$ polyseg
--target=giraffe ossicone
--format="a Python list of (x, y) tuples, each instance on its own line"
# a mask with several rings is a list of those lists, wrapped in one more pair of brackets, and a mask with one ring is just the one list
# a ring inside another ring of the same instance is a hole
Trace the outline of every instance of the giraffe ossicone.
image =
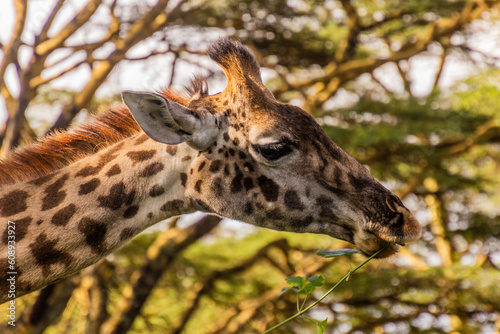
[(196, 78), (188, 95), (180, 95), (168, 90), (153, 93), (125, 91), (122, 96), (126, 105), (110, 107), (88, 123), (69, 131), (50, 135), (31, 145), (16, 150), (0, 163), (0, 276), (0, 301), (7, 301), (8, 246), (13, 242), (6, 222), (13, 221), (16, 227), (15, 237), (17, 282), (17, 296), (39, 289), (94, 263), (119, 247), (148, 227), (164, 219), (198, 210), (272, 229), (299, 232), (321, 233), (350, 242), (364, 254), (371, 255), (388, 242), (392, 243), (380, 257), (385, 257), (397, 253), (398, 245), (418, 239), (421, 233), (421, 226), (401, 200), (378, 182), (362, 165), (336, 145), (308, 113), (295, 106), (279, 103), (262, 83), (259, 64), (243, 45), (222, 39), (210, 46), (209, 56), (222, 67), (227, 78), (227, 86), (223, 92), (209, 96), (204, 80)]

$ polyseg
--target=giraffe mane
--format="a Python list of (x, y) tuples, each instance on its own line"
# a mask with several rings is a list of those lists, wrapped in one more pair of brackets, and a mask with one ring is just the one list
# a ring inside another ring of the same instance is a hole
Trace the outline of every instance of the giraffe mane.
[[(0, 161), (0, 186), (26, 181), (50, 174), (83, 158), (91, 155), (103, 149), (142, 131), (125, 105), (120, 105), (104, 107), (88, 121), (73, 129), (53, 132), (28, 145), (17, 148), (4, 159)], [(179, 103), (186, 105), (190, 96), (198, 93), (204, 94), (204, 78), (194, 78), (192, 84), (192, 88), (187, 89), (187, 94), (178, 94), (170, 89), (165, 89), (159, 92), (164, 97)]]

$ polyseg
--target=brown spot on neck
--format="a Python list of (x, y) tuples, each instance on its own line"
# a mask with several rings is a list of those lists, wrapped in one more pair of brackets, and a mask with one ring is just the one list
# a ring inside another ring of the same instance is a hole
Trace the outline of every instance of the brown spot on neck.
[(29, 198), (29, 194), (27, 192), (19, 190), (15, 190), (3, 196), (0, 200), (0, 214), (4, 217), (8, 217), (23, 212), (27, 209), (26, 199)]
[(88, 182), (81, 185), (78, 193), (80, 195), (85, 195), (90, 193), (94, 191), (100, 184), (100, 180), (96, 178), (93, 178)]
[(152, 187), (149, 193), (150, 196), (152, 197), (156, 197), (161, 195), (165, 193), (165, 188), (160, 185), (156, 185)]
[(184, 204), (185, 203), (181, 200), (174, 200), (166, 202), (160, 209), (161, 211), (168, 212), (178, 212), (183, 208)]
[(132, 161), (133, 166), (137, 163), (145, 161), (150, 159), (154, 157), (154, 155), (158, 152), (155, 150), (143, 150), (141, 151), (135, 151), (127, 152), (126, 156), (129, 157)]
[(120, 143), (109, 149), (106, 153), (101, 155), (98, 160), (97, 164), (94, 166), (87, 166), (83, 168), (78, 172), (77, 172), (75, 176), (85, 177), (95, 175), (99, 173), (104, 167), (108, 163), (115, 159), (118, 156), (115, 153), (120, 150), (121, 150), (124, 145), (124, 142), (120, 142)]
[(143, 143), (149, 139), (149, 138), (146, 134), (142, 134), (135, 140), (134, 145), (139, 145)]
[(166, 148), (166, 152), (172, 156), (175, 156), (177, 152), (178, 148), (176, 145), (167, 145)]
[(32, 185), (38, 186), (42, 185), (47, 182), (51, 180), (56, 174), (57, 173), (53, 173), (53, 174), (46, 175), (35, 179), (29, 182), (29, 184), (34, 184)]
[(107, 226), (103, 223), (92, 219), (87, 217), (83, 217), (78, 225), (79, 231), (83, 233), (87, 244), (93, 251), (97, 253), (103, 253), (106, 249), (105, 240), (105, 236), (107, 232)]
[(53, 183), (47, 187), (44, 191), (46, 195), (42, 199), (42, 211), (45, 211), (55, 207), (61, 203), (66, 197), (66, 192), (63, 190), (61, 190), (69, 177), (68, 173), (62, 176)]
[(129, 207), (124, 211), (123, 218), (128, 219), (132, 218), (137, 214), (139, 210), (139, 206), (137, 205), (133, 205)]
[(52, 218), (51, 223), (58, 226), (66, 226), (77, 210), (77, 208), (75, 204), (71, 204), (56, 212)]
[(150, 177), (155, 175), (160, 172), (164, 169), (164, 164), (159, 162), (156, 162), (151, 164), (142, 170), (139, 174), (140, 177)]
[(120, 174), (121, 173), (121, 169), (119, 165), (117, 163), (110, 168), (106, 174), (107, 177), (109, 177)]
[(135, 190), (131, 190), (128, 194), (126, 191), (126, 188), (123, 182), (119, 182), (111, 187), (107, 196), (100, 196), (96, 199), (99, 203), (99, 207), (103, 207), (108, 208), (114, 211), (120, 209), (124, 204), (131, 205), (135, 198)]
[(42, 266), (44, 276), (49, 276), (50, 272), (50, 265), (58, 263), (61, 263), (67, 267), (69, 266), (73, 259), (71, 255), (64, 251), (60, 250), (55, 247), (59, 241), (58, 239), (49, 240), (47, 234), (42, 232), (30, 246), (31, 251), (35, 259), (37, 264)]

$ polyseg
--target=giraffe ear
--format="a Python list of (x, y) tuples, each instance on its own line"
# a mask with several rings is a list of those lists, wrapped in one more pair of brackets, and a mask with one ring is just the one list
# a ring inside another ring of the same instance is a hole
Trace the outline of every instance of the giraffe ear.
[(199, 150), (204, 150), (213, 144), (218, 134), (219, 130), (214, 116), (208, 113), (200, 114), (187, 108), (179, 103), (169, 100), (158, 94), (146, 92), (122, 91), (122, 97), (124, 102), (127, 106), (138, 124), (149, 137), (156, 141), (171, 145), (179, 144), (183, 142), (187, 142), (192, 147)]

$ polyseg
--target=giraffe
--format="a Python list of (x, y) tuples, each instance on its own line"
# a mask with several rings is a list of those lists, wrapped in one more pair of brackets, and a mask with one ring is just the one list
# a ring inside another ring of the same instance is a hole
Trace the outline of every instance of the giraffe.
[(200, 210), (208, 213), (239, 220), (270, 229), (324, 234), (347, 241), (368, 257), (389, 241), (390, 245), (379, 257), (393, 256), (404, 243), (418, 239), (422, 230), (417, 220), (398, 198), (376, 180), (366, 168), (336, 145), (309, 114), (298, 107), (278, 102), (262, 82), (259, 65), (247, 47), (227, 39), (221, 39), (211, 45), (208, 52), (211, 59), (221, 66), (227, 79), (227, 87), (221, 92), (210, 96), (205, 79), (196, 78), (186, 94), (178, 94), (169, 89), (157, 92), (124, 91), (122, 95), (124, 104), (106, 108), (89, 122), (72, 130), (52, 134), (31, 145), (16, 150), (0, 163), (0, 274), (0, 302), (6, 302), (9, 287), (8, 246), (15, 240), (16, 297), (44, 287), (95, 263), (127, 242), (146, 228), (164, 219)]

